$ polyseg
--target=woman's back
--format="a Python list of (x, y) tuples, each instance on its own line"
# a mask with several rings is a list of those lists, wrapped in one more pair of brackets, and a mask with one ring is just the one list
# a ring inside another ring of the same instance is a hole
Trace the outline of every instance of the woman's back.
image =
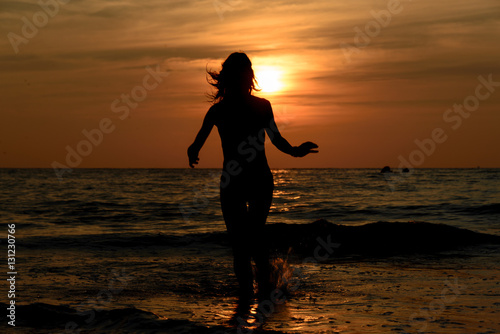
[(210, 116), (217, 127), (220, 135), (224, 158), (224, 169), (228, 171), (229, 164), (240, 167), (242, 175), (258, 174), (269, 171), (267, 160), (265, 154), (265, 140), (266, 128), (269, 128), (272, 118), (272, 110), (269, 101), (250, 95), (245, 96), (233, 97), (228, 96), (223, 100), (212, 107), (209, 112)]

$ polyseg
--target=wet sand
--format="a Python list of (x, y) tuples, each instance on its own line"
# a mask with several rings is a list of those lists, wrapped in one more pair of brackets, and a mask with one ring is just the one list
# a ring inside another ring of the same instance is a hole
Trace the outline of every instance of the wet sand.
[[(70, 260), (69, 253), (64, 256), (41, 252), (25, 253), (25, 261), (46, 258), (53, 258), (49, 266), (31, 267), (22, 277), (19, 287), (19, 304), (32, 307), (30, 311), (19, 308), (17, 329), (7, 328), (5, 332), (26, 333), (46, 333), (63, 332), (68, 323), (76, 323), (83, 333), (344, 333), (500, 333), (500, 272), (498, 265), (500, 259), (498, 246), (484, 246), (430, 255), (417, 255), (365, 260), (357, 258), (331, 258), (325, 263), (303, 263), (305, 259), (292, 256), (288, 262), (289, 268), (295, 272), (289, 283), (290, 295), (283, 304), (268, 300), (259, 310), (256, 302), (250, 306), (250, 313), (237, 312), (236, 288), (232, 272), (230, 255), (224, 247), (208, 255), (203, 255), (198, 246), (181, 254), (160, 251), (154, 256), (139, 253), (120, 251), (122, 258), (97, 250), (86, 259)], [(199, 268), (199, 261), (203, 262), (204, 271), (196, 271), (179, 278), (175, 286), (164, 286), (163, 279), (173, 270), (189, 273), (192, 266)], [(51, 309), (48, 305), (64, 305), (68, 309)], [(94, 310), (96, 318), (89, 321), (91, 313), (83, 310)], [(34, 313), (45, 315), (39, 320)]]

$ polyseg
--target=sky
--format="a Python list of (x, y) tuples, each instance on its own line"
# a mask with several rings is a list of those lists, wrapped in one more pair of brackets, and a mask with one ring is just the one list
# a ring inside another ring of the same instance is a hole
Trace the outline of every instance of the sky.
[[(271, 168), (290, 168), (439, 167), (500, 167), (498, 149), (500, 142), (500, 3), (496, 0), (404, 0), (299, 1), (227, 0), (180, 1), (85, 0), (2, 1), (0, 16), (0, 167), (85, 168), (188, 168), (186, 149), (193, 140), (210, 105), (206, 96), (212, 90), (206, 80), (206, 69), (218, 70), (229, 53), (240, 51), (248, 53), (264, 89), (266, 85), (265, 70), (276, 73), (280, 88), (273, 92), (260, 91), (254, 94), (270, 100), (280, 132), (293, 146), (311, 140), (319, 145), (320, 153), (300, 158), (287, 156), (267, 142), (266, 150)], [(199, 168), (217, 168), (222, 166), (222, 151), (215, 127), (200, 154)]]

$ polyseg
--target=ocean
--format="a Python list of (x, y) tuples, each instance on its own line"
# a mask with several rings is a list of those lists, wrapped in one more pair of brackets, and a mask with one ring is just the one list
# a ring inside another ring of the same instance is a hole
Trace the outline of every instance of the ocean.
[[(236, 282), (232, 269), (232, 258), (219, 205), (219, 169), (76, 169), (59, 180), (52, 169), (0, 169), (0, 210), (5, 236), (15, 223), (16, 315), (16, 332), (75, 333), (82, 329), (90, 333), (120, 332), (167, 333), (248, 333), (255, 331), (270, 333), (395, 333), (468, 333), (473, 332), (498, 333), (500, 314), (498, 275), (500, 227), (500, 169), (416, 169), (408, 173), (381, 174), (379, 169), (273, 169), (275, 187), (273, 203), (268, 219), (276, 245), (274, 264), (278, 273), (297, 283), (285, 302), (268, 304), (268, 315), (258, 318), (258, 301), (246, 314), (239, 309), (235, 298)], [(320, 237), (325, 241), (338, 235), (346, 237), (335, 245), (355, 243), (317, 261), (308, 261)], [(455, 284), (455, 296), (461, 303), (439, 297), (446, 284)], [(441, 304), (434, 310), (429, 306), (438, 296)], [(12, 299), (5, 296), (1, 306), (7, 307)], [(339, 232), (337, 224), (351, 232)], [(4, 329), (13, 330), (12, 326), (3, 323)], [(356, 245), (356, 240), (363, 240), (364, 245)], [(402, 232), (393, 235), (387, 229)], [(452, 229), (442, 230), (443, 223)], [(390, 253), (379, 254), (382, 248)], [(377, 222), (392, 222), (388, 226)]]

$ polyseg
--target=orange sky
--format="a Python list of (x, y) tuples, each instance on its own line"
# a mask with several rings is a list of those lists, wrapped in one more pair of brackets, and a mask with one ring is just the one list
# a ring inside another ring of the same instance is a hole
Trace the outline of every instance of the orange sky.
[[(203, 95), (211, 89), (205, 80), (205, 68), (219, 69), (220, 63), (233, 51), (246, 51), (256, 67), (269, 66), (281, 71), (283, 88), (275, 93), (256, 93), (271, 100), (281, 133), (295, 146), (308, 139), (320, 145), (320, 153), (300, 159), (286, 156), (270, 145), (267, 150), (271, 168), (304, 167), (397, 167), (403, 159), (418, 167), (499, 167), (500, 121), (500, 4), (497, 0), (391, 1), (368, 0), (350, 1), (253, 1), (247, 0), (183, 1), (69, 1), (43, 0), (45, 9), (36, 1), (2, 2), (0, 53), (1, 82), (0, 141), (0, 167), (82, 167), (188, 167), (186, 150), (193, 140), (210, 105)], [(215, 129), (201, 152), (199, 167), (221, 167), (222, 161), (219, 137)], [(465, 104), (468, 110), (454, 111), (452, 106)], [(83, 134), (84, 129), (93, 135), (93, 143)]]

